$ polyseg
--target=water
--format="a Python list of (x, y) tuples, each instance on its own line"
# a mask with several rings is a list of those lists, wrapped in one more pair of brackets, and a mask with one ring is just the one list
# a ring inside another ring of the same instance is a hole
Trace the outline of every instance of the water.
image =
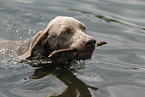
[(27, 64), (23, 63), (19, 63), (10, 60), (12, 56), (3, 55), (3, 50), (0, 50), (1, 54), (0, 55), (0, 97), (41, 97), (53, 95), (60, 95), (63, 97), (76, 97), (73, 95), (83, 95), (82, 97), (137, 97), (144, 97), (145, 93), (145, 48), (145, 10), (145, 0), (58, 0), (16, 0), (0, 0), (0, 37), (9, 40), (24, 40), (33, 36), (39, 31), (44, 29), (47, 25), (50, 20), (56, 16), (60, 15), (65, 16), (70, 16), (75, 18), (79, 20), (84, 23), (87, 27), (87, 33), (92, 36), (98, 41), (105, 40), (108, 44), (102, 47), (98, 47), (94, 52), (92, 59), (88, 60), (84, 63), (79, 64), (70, 68), (66, 67), (61, 67), (60, 64), (54, 64), (58, 66), (46, 66), (45, 68), (33, 67)]

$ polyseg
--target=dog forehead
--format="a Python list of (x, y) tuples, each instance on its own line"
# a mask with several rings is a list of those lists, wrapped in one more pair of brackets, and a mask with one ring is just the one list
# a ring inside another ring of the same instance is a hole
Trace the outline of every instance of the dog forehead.
[(53, 19), (55, 20), (76, 20), (76, 19), (72, 17), (62, 16), (58, 16)]
[(61, 25), (59, 24), (68, 25), (74, 25), (83, 24), (78, 20), (77, 19), (70, 17), (62, 16), (58, 16), (51, 21), (52, 24), (56, 24)]
[(72, 17), (62, 16), (58, 16), (56, 17), (52, 20), (50, 21), (47, 27), (44, 31), (45, 32), (46, 32), (52, 28), (54, 29), (52, 30), (57, 30), (61, 28), (70, 27), (77, 29), (79, 29), (83, 27), (85, 27), (85, 25), (83, 23), (76, 19)]

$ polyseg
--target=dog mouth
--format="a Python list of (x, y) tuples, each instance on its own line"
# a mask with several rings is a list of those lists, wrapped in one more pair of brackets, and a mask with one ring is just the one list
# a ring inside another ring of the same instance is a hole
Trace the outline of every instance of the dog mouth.
[(53, 61), (62, 62), (74, 60), (83, 60), (90, 59), (94, 50), (87, 52), (89, 51), (81, 51), (77, 49), (71, 48), (67, 49), (65, 49), (57, 50), (53, 51), (48, 57)]
[[(64, 49), (58, 50), (53, 51), (48, 57), (49, 58), (53, 61), (58, 62), (63, 62), (75, 60), (83, 60), (90, 59), (92, 56), (93, 52), (95, 48), (96, 47), (92, 48), (80, 50), (75, 48)], [(96, 43), (97, 48), (99, 46), (103, 46), (101, 45), (108, 44), (104, 41), (103, 41)]]
[(77, 56), (75, 57), (77, 61), (78, 60), (83, 60), (90, 59), (92, 56), (94, 50), (90, 51), (86, 51), (78, 52)]

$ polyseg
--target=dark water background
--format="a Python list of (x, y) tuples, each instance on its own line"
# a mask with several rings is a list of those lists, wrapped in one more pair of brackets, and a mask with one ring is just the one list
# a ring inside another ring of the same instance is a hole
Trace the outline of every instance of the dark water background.
[[(92, 36), (98, 41), (105, 40), (108, 44), (102, 47), (96, 48), (93, 55), (92, 59), (88, 60), (84, 63), (71, 67), (73, 70), (68, 69), (64, 69), (58, 66), (58, 68), (53, 67), (49, 67), (42, 68), (32, 67), (26, 64), (9, 61), (10, 56), (2, 54), (5, 50), (0, 49), (0, 97), (42, 97), (50, 95), (57, 93), (54, 95), (62, 94), (63, 96), (58, 97), (74, 97), (75, 94), (79, 95), (83, 95), (82, 97), (124, 97), (145, 97), (145, 27), (145, 0), (0, 0), (0, 37), (9, 40), (24, 40), (33, 36), (39, 31), (44, 29), (52, 18), (59, 15), (64, 16), (70, 16), (75, 18), (79, 20), (84, 23), (87, 27), (87, 33)], [(34, 75), (40, 76), (29, 80), (28, 78), (29, 76)], [(84, 96), (85, 92), (89, 94)]]

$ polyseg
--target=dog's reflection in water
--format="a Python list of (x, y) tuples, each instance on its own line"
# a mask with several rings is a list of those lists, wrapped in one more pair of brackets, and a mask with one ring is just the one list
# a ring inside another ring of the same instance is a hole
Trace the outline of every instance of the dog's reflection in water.
[[(50, 75), (48, 74), (54, 75), (67, 86), (66, 90), (60, 93), (53, 94), (49, 94), (49, 95), (45, 97), (91, 97), (91, 92), (89, 90), (90, 87), (92, 89), (95, 90), (99, 89), (91, 86), (86, 85), (83, 81), (79, 80), (72, 72), (76, 71), (75, 70), (74, 68), (72, 69), (73, 68), (69, 68), (73, 66), (71, 65), (67, 63), (68, 64), (60, 63), (50, 63), (52, 64), (47, 64), (43, 65), (43, 68), (42, 66), (34, 71), (34, 74), (29, 77), (31, 79), (40, 79), (44, 77)], [(78, 64), (81, 65), (83, 64)], [(38, 66), (40, 66), (39, 64)]]

